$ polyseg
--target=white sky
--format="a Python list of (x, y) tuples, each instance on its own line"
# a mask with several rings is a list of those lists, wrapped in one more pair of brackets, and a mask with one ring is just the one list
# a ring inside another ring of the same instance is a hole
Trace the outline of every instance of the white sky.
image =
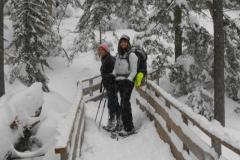
[[(28, 88), (24, 86), (17, 80), (12, 86), (6, 82), (6, 95), (0, 98), (0, 159), (2, 159), (7, 151), (12, 150), (16, 155), (26, 157), (25, 160), (58, 160), (61, 158), (54, 153), (54, 145), (56, 145), (56, 135), (62, 131), (56, 130), (60, 120), (67, 116), (69, 109), (75, 104), (73, 104), (77, 90), (76, 82), (80, 79), (99, 74), (99, 70), (101, 63), (94, 61), (92, 53), (87, 53), (75, 59), (69, 67), (66, 59), (59, 57), (49, 58), (49, 64), (55, 71), (46, 69), (46, 74), (50, 80), (49, 85), (51, 93), (42, 93), (40, 88), (41, 84), (37, 83)], [(109, 159), (114, 160), (170, 160), (175, 158), (170, 154), (169, 145), (161, 141), (158, 136), (153, 124), (139, 108), (135, 103), (135, 92), (133, 92), (131, 101), (132, 105), (134, 124), (139, 132), (125, 139), (121, 139), (118, 141), (111, 139), (109, 133), (97, 128), (102, 108), (100, 108), (97, 123), (94, 120), (99, 102), (90, 102), (86, 104), (86, 131), (82, 149), (82, 155), (81, 160), (105, 160)], [(34, 128), (35, 136), (42, 141), (44, 147), (40, 148), (35, 145), (32, 146), (32, 152), (19, 153), (14, 151), (12, 145), (22, 133), (22, 127), (26, 124), (31, 124), (39, 119), (42, 122)], [(224, 133), (227, 129), (228, 136), (236, 140), (236, 143), (240, 144), (240, 128), (239, 124), (240, 116), (236, 115), (233, 110), (240, 105), (230, 99), (226, 98), (226, 126)], [(73, 41), (75, 34), (69, 32), (74, 30), (76, 24), (80, 18), (71, 17), (63, 21), (60, 28), (63, 39), (63, 48), (68, 49)], [(4, 21), (10, 30), (5, 30), (5, 38), (10, 42), (12, 38), (11, 22), (7, 16)], [(173, 85), (169, 83), (166, 77), (160, 78), (160, 86), (166, 91), (171, 91)], [(234, 154), (223, 147), (223, 155), (230, 160), (240, 160), (240, 156)], [(11, 130), (9, 125), (15, 118), (17, 114), (21, 123), (18, 130)], [(129, 30), (117, 30), (118, 37), (124, 33), (129, 35), (132, 41), (135, 32)], [(194, 126), (189, 127), (198, 135), (208, 143), (208, 138)], [(39, 118), (30, 118), (34, 115), (34, 111), (42, 105), (43, 109)], [(107, 121), (107, 109), (105, 108), (102, 121), (102, 125), (106, 125)], [(44, 157), (34, 158), (26, 158), (32, 155), (40, 155), (46, 154)], [(71, 10), (70, 14), (78, 16), (82, 13), (79, 9), (75, 13)], [(178, 98), (179, 102), (184, 102), (185, 96)], [(203, 25), (211, 26), (211, 22), (205, 21)], [(112, 36), (110, 34), (105, 36), (111, 41)], [(154, 57), (149, 55), (149, 64)], [(116, 53), (116, 43), (114, 49), (112, 53)], [(5, 69), (7, 74), (8, 66)], [(6, 47), (9, 43), (5, 43)]]

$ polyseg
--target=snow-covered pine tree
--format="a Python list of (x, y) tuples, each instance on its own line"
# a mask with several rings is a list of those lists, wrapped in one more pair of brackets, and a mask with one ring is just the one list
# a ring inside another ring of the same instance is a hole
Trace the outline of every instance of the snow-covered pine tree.
[(149, 2), (145, 0), (139, 0), (135, 1), (127, 0), (120, 0), (116, 8), (115, 13), (116, 17), (118, 17), (118, 21), (122, 24), (120, 25), (129, 29), (132, 29), (138, 32), (145, 30), (146, 25), (148, 21), (147, 11)]
[(10, 44), (8, 48), (13, 48), (14, 51), (7, 63), (12, 67), (9, 80), (12, 84), (15, 78), (19, 78), (21, 82), (28, 86), (29, 86), (35, 82), (41, 82), (43, 85), (43, 91), (48, 92), (49, 90), (47, 85), (48, 79), (44, 73), (44, 66), (51, 68), (48, 63), (46, 59), (51, 54), (51, 50), (54, 46), (54, 40), (50, 44), (48, 39), (54, 38), (53, 33), (51, 30), (51, 27), (54, 22), (47, 9), (48, 7), (44, 0), (41, 1), (37, 0), (17, 0), (12, 2), (12, 7), (11, 18), (13, 21), (13, 25), (14, 35), (12, 43)]
[[(213, 65), (213, 39), (212, 35), (210, 35), (206, 29), (200, 26), (196, 27), (184, 27), (183, 37), (184, 47), (186, 48), (183, 52), (183, 54), (178, 61), (178, 58), (176, 62), (169, 67), (170, 71), (169, 78), (172, 83), (176, 84), (176, 88), (174, 90), (174, 94), (178, 96), (185, 94), (190, 93), (197, 87), (203, 86), (207, 91), (213, 89), (212, 67)], [(195, 63), (191, 63), (190, 66), (186, 67), (187, 63), (182, 63), (182, 58), (188, 59)], [(191, 56), (191, 59), (187, 58)], [(190, 68), (186, 69), (183, 68)]]
[[(172, 43), (174, 39), (173, 36), (172, 31), (173, 31), (170, 26), (172, 25), (171, 20), (171, 16), (173, 13), (169, 8), (170, 5), (168, 1), (162, 0), (153, 0), (150, 7), (148, 18), (148, 22), (145, 27), (142, 27), (146, 30), (144, 30), (138, 34), (136, 34), (136, 39), (134, 43), (140, 43), (137, 41), (141, 40), (142, 42), (143, 47), (146, 49), (149, 54), (161, 54), (159, 53), (165, 54), (164, 51), (167, 51), (165, 56), (172, 56), (173, 50), (171, 47), (167, 46), (167, 47), (163, 44), (161, 40), (164, 38), (165, 39), (170, 43)], [(153, 37), (155, 38), (153, 40), (152, 36)]]
[(225, 86), (226, 90), (225, 91), (227, 96), (231, 98), (236, 101), (240, 101), (240, 26), (238, 25), (240, 21), (240, 19), (232, 19), (224, 13), (224, 18), (225, 24), (224, 28), (225, 36)]
[[(111, 42), (107, 42), (104, 36), (103, 38), (105, 32), (110, 31), (112, 32), (114, 37), (116, 37), (115, 30), (116, 23), (114, 17), (114, 13), (117, 7), (116, 3), (119, 3), (115, 0), (90, 0), (85, 2), (83, 6), (84, 8), (84, 12), (79, 21), (76, 27), (76, 31), (79, 32), (79, 36), (75, 39), (73, 51), (70, 57), (73, 58), (76, 54), (84, 52), (91, 50), (93, 50), (95, 55), (95, 59), (99, 59), (97, 53), (97, 46), (101, 43), (106, 43), (111, 46)], [(99, 36), (96, 35), (99, 34)], [(99, 37), (99, 39), (96, 38)]]
[(214, 115), (214, 103), (213, 96), (206, 90), (202, 87), (197, 87), (196, 90), (191, 93), (188, 94), (185, 101), (185, 104), (192, 108), (194, 112), (201, 115), (205, 117), (209, 120), (211, 121), (213, 119)]
[[(185, 58), (191, 56), (195, 62), (188, 71), (190, 73), (182, 73), (185, 72), (177, 63), (170, 66), (170, 78), (176, 85), (175, 91), (179, 91), (180, 87), (182, 93), (176, 93), (177, 95), (186, 94), (193, 91), (194, 87), (201, 86), (208, 90), (213, 90), (213, 57), (214, 59), (213, 50), (213, 36), (209, 34), (207, 30), (200, 26), (199, 23), (193, 13), (199, 17), (212, 19), (205, 13), (207, 7), (212, 17), (212, 2), (207, 0), (202, 1), (198, 0), (194, 0), (192, 1), (188, 1), (188, 4), (182, 6), (183, 14), (182, 22), (183, 38), (183, 46), (185, 49), (183, 53)], [(226, 92), (228, 96), (236, 100), (240, 99), (239, 70), (239, 52), (240, 46), (239, 42), (240, 36), (239, 24), (239, 19), (231, 20), (231, 18), (224, 14), (225, 48), (225, 72), (225, 76)], [(159, 35), (165, 38), (168, 42), (172, 42), (174, 38), (173, 35), (173, 26), (172, 22), (174, 13), (171, 8), (175, 3), (179, 4), (180, 1), (176, 0), (169, 3), (165, 1), (153, 1), (154, 10), (150, 14), (149, 30), (145, 31), (143, 35), (142, 32), (139, 37), (146, 37), (146, 35), (157, 35), (158, 31), (161, 31)], [(158, 47), (163, 45), (159, 45), (151, 40), (144, 41), (149, 46), (148, 51), (158, 54), (157, 52), (164, 54)], [(159, 74), (163, 73), (161, 69), (163, 68), (162, 59), (158, 58), (159, 61), (153, 63), (158, 64)], [(231, 4), (236, 3), (232, 1)], [(226, 6), (226, 1), (224, 1)]]

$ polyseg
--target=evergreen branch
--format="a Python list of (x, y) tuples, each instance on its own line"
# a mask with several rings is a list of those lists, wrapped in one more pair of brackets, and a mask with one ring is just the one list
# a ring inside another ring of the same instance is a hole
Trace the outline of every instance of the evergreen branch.
[(9, 41), (2, 37), (0, 37), (0, 40), (6, 41), (9, 42)]

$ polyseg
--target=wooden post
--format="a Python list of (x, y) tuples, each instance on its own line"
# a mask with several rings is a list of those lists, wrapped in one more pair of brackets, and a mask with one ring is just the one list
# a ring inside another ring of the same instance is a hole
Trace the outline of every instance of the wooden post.
[(221, 154), (221, 142), (217, 141), (213, 139), (211, 139), (212, 147), (214, 147), (215, 150), (218, 154), (219, 157)]
[[(171, 108), (170, 104), (168, 100), (165, 100), (165, 105), (170, 109)], [(169, 132), (171, 132), (171, 128), (167, 123), (166, 121), (166, 127), (167, 127)]]
[[(188, 122), (186, 117), (182, 114), (181, 115), (182, 119), (185, 124), (188, 125)], [(188, 155), (189, 154), (189, 150), (185, 144), (183, 142), (183, 148), (186, 152), (187, 150)]]
[[(93, 85), (93, 79), (90, 79), (89, 82), (89, 87), (92, 87)], [(93, 96), (93, 90), (94, 89), (90, 88), (90, 96)]]
[(66, 151), (65, 153), (61, 153), (60, 155), (60, 159), (63, 160), (68, 160), (68, 155)]

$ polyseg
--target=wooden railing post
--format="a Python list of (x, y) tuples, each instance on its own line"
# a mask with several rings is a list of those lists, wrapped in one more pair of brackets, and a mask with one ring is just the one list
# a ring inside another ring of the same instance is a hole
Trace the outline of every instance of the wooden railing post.
[[(187, 117), (185, 117), (182, 113), (181, 115), (182, 119), (185, 124), (188, 125), (188, 122)], [(186, 152), (187, 150), (188, 155), (189, 154), (189, 150), (185, 144), (183, 144), (183, 148)]]
[(221, 154), (221, 142), (217, 141), (218, 140), (211, 139), (212, 147), (214, 147), (215, 150), (218, 154), (219, 157)]
[[(93, 85), (93, 79), (90, 79), (89, 82), (89, 87), (92, 87)], [(90, 88), (90, 96), (93, 96), (93, 90), (94, 89)]]
[[(165, 105), (170, 109), (171, 108), (170, 104), (168, 100), (165, 100)], [(171, 132), (171, 128), (166, 122), (166, 127), (167, 127), (169, 132)]]
[(68, 160), (68, 155), (66, 151), (65, 153), (61, 153), (60, 156), (61, 160)]

